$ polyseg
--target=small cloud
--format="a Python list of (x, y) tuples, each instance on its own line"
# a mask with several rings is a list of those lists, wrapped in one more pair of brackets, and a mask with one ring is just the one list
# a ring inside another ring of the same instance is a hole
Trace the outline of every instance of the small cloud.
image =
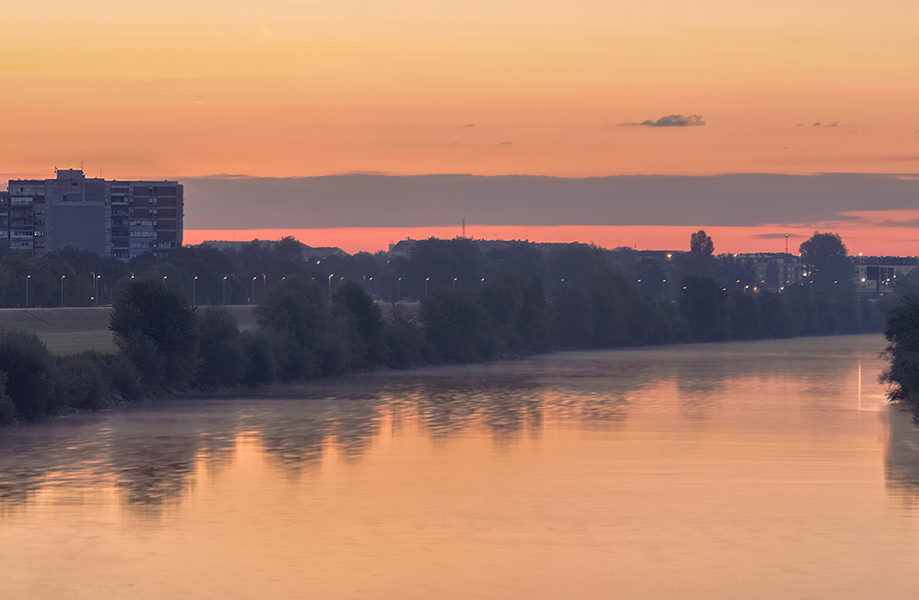
[(648, 120), (641, 122), (622, 123), (618, 126), (633, 126), (656, 127), (684, 127), (703, 126), (707, 124), (700, 115), (690, 115), (685, 117), (682, 115), (670, 115), (661, 118), (656, 121)]
[(802, 123), (798, 123), (794, 126), (797, 127), (801, 127), (805, 125)]
[[(784, 233), (765, 233), (763, 234), (759, 234), (752, 236), (755, 239), (782, 239), (787, 235)], [(789, 233), (787, 236), (789, 239), (802, 237), (801, 235)]]
[(812, 127), (819, 127), (821, 126), (821, 122), (816, 122), (812, 124)]
[(474, 123), (470, 123), (468, 124), (462, 125), (457, 128), (463, 129), (466, 128), (472, 128), (476, 125)]
[(786, 146), (781, 149), (785, 150), (790, 150), (790, 147)]
[(499, 145), (503, 146), (504, 145), (513, 145), (513, 142), (502, 142), (497, 145)]
[(837, 127), (837, 122), (835, 121), (828, 124), (827, 127)]

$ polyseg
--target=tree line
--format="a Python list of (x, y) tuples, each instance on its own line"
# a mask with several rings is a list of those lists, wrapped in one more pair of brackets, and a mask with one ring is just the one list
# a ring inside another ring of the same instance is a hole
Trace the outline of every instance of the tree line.
[[(484, 252), (468, 238), (420, 241), (408, 258), (390, 258), (384, 254), (316, 259), (300, 257), (296, 241), (285, 241), (268, 248), (255, 243), (235, 252), (203, 247), (185, 248), (164, 259), (146, 258), (120, 267), (137, 269), (133, 277), (121, 277), (109, 292), (113, 300), (110, 326), (119, 349), (116, 353), (93, 352), (53, 357), (35, 335), (0, 331), (0, 422), (30, 420), (76, 408), (97, 408), (116, 395), (130, 400), (167, 391), (296, 381), (375, 369), (483, 361), (560, 350), (595, 349), (684, 342), (705, 342), (879, 331), (883, 325), (885, 305), (858, 299), (852, 283), (824, 280), (774, 293), (757, 288), (754, 269), (729, 255), (715, 256), (713, 240), (702, 231), (693, 234), (688, 253), (658, 259), (627, 249), (605, 250), (591, 245), (569, 244), (540, 249), (526, 242)], [(257, 328), (244, 332), (214, 297), (232, 275), (255, 295)], [(828, 273), (835, 267), (814, 263), (812, 271)], [(93, 266), (106, 276), (104, 261), (95, 256)], [(417, 308), (396, 301), (404, 298), (418, 299)], [(393, 290), (399, 297), (382, 303)], [(208, 287), (207, 278), (221, 283)], [(62, 253), (47, 259), (62, 260)]]

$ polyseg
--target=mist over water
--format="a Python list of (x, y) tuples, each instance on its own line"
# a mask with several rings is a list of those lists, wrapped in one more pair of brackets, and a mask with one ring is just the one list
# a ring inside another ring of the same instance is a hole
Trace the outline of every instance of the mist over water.
[(249, 396), (167, 401), (0, 431), (0, 586), (4, 598), (316, 597), (331, 598), (643, 598), (912, 597), (918, 555), (919, 437), (908, 414), (886, 405), (877, 377), (882, 336), (848, 336), (553, 354), (522, 361), (380, 373), (256, 390)]

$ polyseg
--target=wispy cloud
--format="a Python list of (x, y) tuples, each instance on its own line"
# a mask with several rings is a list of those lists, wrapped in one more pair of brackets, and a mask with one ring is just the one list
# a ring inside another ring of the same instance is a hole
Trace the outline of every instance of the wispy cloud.
[(460, 129), (468, 128), (472, 128), (476, 125), (473, 123), (468, 123), (470, 124), (465, 124), (458, 127)]
[[(785, 233), (765, 233), (763, 234), (759, 234), (752, 236), (755, 239), (783, 239), (786, 235)], [(789, 233), (787, 234), (788, 239), (795, 238), (799, 238), (804, 237), (797, 234)]]
[(507, 142), (502, 142), (497, 145), (513, 145), (513, 142), (505, 141)]
[(651, 120), (647, 120), (640, 122), (621, 123), (619, 126), (633, 126), (656, 127), (684, 127), (705, 126), (706, 122), (701, 115), (693, 115), (685, 116), (677, 114), (662, 117), (655, 121)]

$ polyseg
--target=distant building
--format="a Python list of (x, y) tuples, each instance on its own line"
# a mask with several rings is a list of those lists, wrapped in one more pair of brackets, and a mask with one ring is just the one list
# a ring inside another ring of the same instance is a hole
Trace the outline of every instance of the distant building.
[(163, 181), (107, 181), (101, 178), (86, 178), (82, 170), (57, 170), (55, 179), (35, 180), (10, 180), (7, 193), (0, 200), (0, 241), (5, 240), (13, 251), (36, 255), (69, 246), (125, 261), (148, 252), (159, 254), (181, 247), (183, 230), (183, 186), (177, 182)]
[(852, 256), (856, 266), (856, 288), (858, 292), (873, 295), (879, 297), (893, 290), (897, 282), (919, 265), (919, 258), (915, 257)]
[(734, 255), (736, 259), (749, 262), (754, 266), (757, 280), (766, 289), (776, 291), (790, 285), (798, 285), (803, 282), (804, 266), (797, 255), (781, 252), (779, 253), (742, 253)]

